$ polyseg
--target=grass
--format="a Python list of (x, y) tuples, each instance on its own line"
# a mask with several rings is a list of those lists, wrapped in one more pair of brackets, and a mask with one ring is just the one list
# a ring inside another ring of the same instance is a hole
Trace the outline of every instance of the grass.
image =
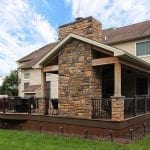
[(64, 137), (51, 135), (35, 133), (23, 132), (19, 131), (5, 130), (0, 130), (0, 150), (149, 150), (150, 148), (150, 135), (148, 135), (144, 138), (143, 139), (131, 144), (121, 145), (109, 142), (100, 141), (94, 140), (86, 139), (71, 137)]

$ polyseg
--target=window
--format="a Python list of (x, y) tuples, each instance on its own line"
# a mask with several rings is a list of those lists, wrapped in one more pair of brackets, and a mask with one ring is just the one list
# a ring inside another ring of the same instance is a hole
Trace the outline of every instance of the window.
[(136, 78), (136, 95), (147, 95), (148, 93), (148, 80), (145, 76), (145, 78)]
[(29, 85), (29, 83), (24, 83), (24, 89), (26, 89)]
[(24, 73), (24, 79), (29, 79), (30, 77), (30, 73)]
[(139, 56), (150, 55), (150, 41), (143, 41), (145, 42), (136, 43), (136, 55)]

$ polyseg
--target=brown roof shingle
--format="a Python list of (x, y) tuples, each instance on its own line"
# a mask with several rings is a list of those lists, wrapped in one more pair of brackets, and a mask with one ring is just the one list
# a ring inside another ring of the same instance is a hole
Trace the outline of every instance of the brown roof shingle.
[[(102, 30), (102, 43), (107, 44), (112, 44), (119, 43), (131, 40), (138, 39), (146, 37), (150, 37), (150, 20), (148, 21), (146, 21), (130, 25), (118, 28), (114, 28)], [(54, 42), (56, 43), (51, 43), (46, 45), (38, 50), (35, 51), (18, 60), (17, 62), (22, 63), (24, 64), (19, 68), (24, 69), (30, 68), (44, 56), (58, 44), (58, 42)]]
[(24, 64), (19, 68), (23, 69), (30, 68), (39, 60), (44, 56), (53, 48), (59, 43), (57, 42), (53, 43), (51, 43), (46, 45), (38, 50), (37, 50), (33, 52), (18, 60), (17, 62), (22, 63)]
[(138, 39), (146, 37), (150, 37), (150, 20), (148, 21), (146, 21), (130, 25), (118, 28), (114, 28), (108, 29), (102, 31), (102, 42), (105, 44), (112, 44), (119, 43), (131, 40)]

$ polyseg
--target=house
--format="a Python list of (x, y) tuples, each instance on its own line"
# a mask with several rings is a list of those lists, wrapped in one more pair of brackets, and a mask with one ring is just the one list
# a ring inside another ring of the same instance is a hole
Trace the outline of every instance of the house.
[[(100, 22), (91, 17), (85, 18), (77, 18), (74, 22), (63, 25), (59, 27), (59, 41), (55, 43), (51, 43), (18, 60), (19, 68), (19, 96), (38, 96), (42, 98), (39, 104), (39, 110), (40, 114), (48, 114), (50, 100), (48, 103), (43, 97), (48, 97), (48, 99), (59, 98), (59, 115), (64, 117), (83, 118), (89, 118), (99, 117), (106, 114), (106, 107), (111, 106), (110, 110), (111, 112), (111, 119), (115, 121), (123, 121), (125, 118), (125, 105), (131, 105), (130, 99), (139, 96), (149, 96), (150, 94), (150, 21), (147, 21), (119, 28), (114, 28), (103, 30)], [(146, 104), (150, 107), (150, 102)], [(140, 103), (136, 105), (141, 105), (141, 101)]]
[[(39, 68), (32, 68), (35, 63), (44, 56), (48, 53), (49, 49), (51, 49), (56, 46), (58, 42), (54, 43), (52, 43), (45, 46), (18, 60), (18, 65), (19, 83), (19, 96), (24, 97), (24, 96), (28, 97), (31, 96), (35, 96), (40, 97), (41, 95), (41, 69)], [(58, 98), (58, 75), (54, 74), (47, 74), (47, 97), (56, 98)], [(50, 96), (50, 92), (52, 93)], [(51, 86), (51, 90), (50, 88)]]

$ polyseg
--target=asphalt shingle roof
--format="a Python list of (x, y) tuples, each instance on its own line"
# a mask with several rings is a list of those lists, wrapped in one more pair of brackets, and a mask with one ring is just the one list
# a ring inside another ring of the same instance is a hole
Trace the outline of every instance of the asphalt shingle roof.
[[(138, 39), (146, 37), (150, 37), (150, 20), (148, 21), (146, 21), (135, 24), (130, 25), (118, 28), (114, 28), (102, 30), (102, 43), (105, 44), (114, 44), (123, 42), (131, 40)], [(19, 68), (24, 69), (30, 68), (51, 50), (59, 43), (57, 42), (54, 43), (51, 43), (46, 45), (38, 50), (35, 51), (18, 60), (17, 62), (22, 63), (24, 64)]]
[(102, 31), (102, 42), (105, 44), (112, 44), (119, 43), (131, 40), (138, 39), (146, 37), (150, 37), (150, 20), (148, 21), (146, 21), (130, 25), (118, 28), (114, 28), (108, 29)]

